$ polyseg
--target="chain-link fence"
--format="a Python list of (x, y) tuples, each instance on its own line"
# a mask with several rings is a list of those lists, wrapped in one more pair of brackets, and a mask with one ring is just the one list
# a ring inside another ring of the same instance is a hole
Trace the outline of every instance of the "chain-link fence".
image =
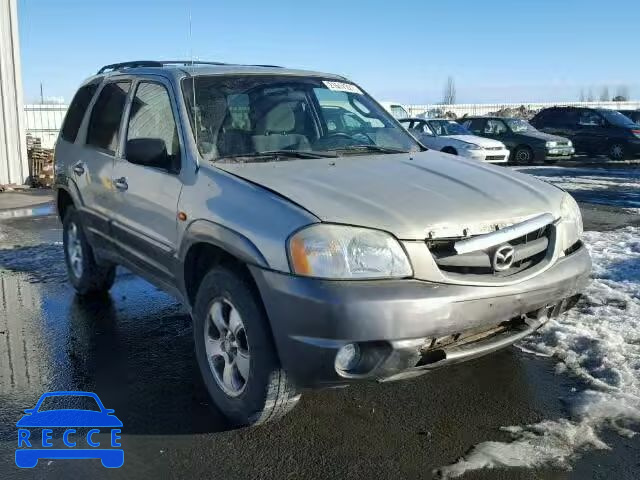
[(413, 105), (405, 105), (405, 108), (411, 117), (442, 118), (450, 118), (455, 119), (467, 116), (483, 116), (488, 115), (506, 117), (515, 117), (529, 119), (542, 109), (557, 106), (569, 106), (599, 108), (604, 108), (616, 110), (631, 110), (640, 109), (640, 101), (630, 101), (626, 102), (556, 102), (534, 103), (506, 103), (484, 104), (453, 104), (449, 105), (437, 104)]
[(68, 105), (62, 104), (29, 104), (24, 106), (25, 120), (25, 127), (27, 136), (35, 139), (39, 139), (41, 147), (49, 149), (53, 148), (63, 121)]
[[(445, 105), (441, 104), (403, 105), (411, 117), (444, 118), (460, 118), (467, 116), (493, 115), (507, 117), (516, 117), (529, 119), (542, 109), (554, 106), (577, 106), (623, 110), (631, 110), (640, 109), (640, 101), (630, 101), (626, 102), (557, 102), (535, 103), (505, 103), (483, 104), (459, 104)], [(39, 140), (43, 149), (53, 148), (63, 121), (68, 106), (63, 104), (34, 104), (25, 106), (25, 122), (27, 135)]]

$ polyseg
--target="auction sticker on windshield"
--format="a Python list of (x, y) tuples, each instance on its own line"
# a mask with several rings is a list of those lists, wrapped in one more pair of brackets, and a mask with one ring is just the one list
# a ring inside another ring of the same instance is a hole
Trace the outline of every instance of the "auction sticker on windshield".
[(93, 392), (70, 391), (47, 392), (41, 396), (34, 408), (26, 409), (25, 414), (17, 423), (18, 431), (18, 444), (15, 454), (15, 464), (21, 468), (34, 468), (40, 459), (100, 459), (103, 466), (107, 468), (120, 468), (124, 462), (124, 452), (120, 444), (122, 422), (113, 414), (114, 410), (105, 408), (98, 396)]
[(323, 82), (327, 88), (333, 91), (342, 91), (351, 93), (362, 94), (362, 91), (355, 85), (349, 83), (333, 81), (323, 81)]

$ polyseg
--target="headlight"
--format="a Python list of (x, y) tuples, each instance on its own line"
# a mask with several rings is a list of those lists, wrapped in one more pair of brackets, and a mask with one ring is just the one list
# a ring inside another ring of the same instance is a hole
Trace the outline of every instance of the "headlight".
[(468, 150), (480, 150), (483, 148), (475, 144), (467, 143), (461, 146), (461, 148)]
[(292, 272), (299, 275), (332, 279), (394, 278), (412, 276), (413, 272), (405, 251), (394, 237), (383, 231), (340, 225), (316, 224), (297, 232), (289, 239), (287, 248)]
[(580, 239), (583, 233), (583, 224), (582, 217), (579, 206), (569, 193), (565, 193), (564, 197), (561, 204), (561, 220), (563, 236), (562, 237), (563, 250), (567, 249)]
[(570, 147), (572, 147), (573, 146), (572, 141), (568, 140), (567, 142), (567, 146)]
[(555, 147), (557, 146), (557, 142), (555, 141), (550, 141), (546, 142), (546, 147), (548, 148)]

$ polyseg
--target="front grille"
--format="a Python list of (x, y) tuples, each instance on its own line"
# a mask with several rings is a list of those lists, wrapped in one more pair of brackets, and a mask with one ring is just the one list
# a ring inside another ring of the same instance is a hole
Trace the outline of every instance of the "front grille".
[(489, 155), (484, 158), (488, 161), (494, 160), (504, 160), (505, 156), (503, 155)]
[(504, 148), (499, 146), (497, 147), (485, 147), (484, 149), (488, 151), (498, 151), (503, 149)]
[[(551, 244), (551, 225), (547, 225), (504, 243), (498, 244), (484, 250), (479, 250), (458, 255), (454, 247), (456, 242), (463, 238), (455, 238), (427, 240), (427, 245), (441, 271), (454, 274), (467, 275), (481, 275), (503, 277), (507, 277), (521, 272), (537, 265), (544, 259)], [(499, 265), (497, 270), (494, 258), (497, 250), (509, 245), (512, 249), (513, 258), (508, 268), (501, 269), (504, 265)]]

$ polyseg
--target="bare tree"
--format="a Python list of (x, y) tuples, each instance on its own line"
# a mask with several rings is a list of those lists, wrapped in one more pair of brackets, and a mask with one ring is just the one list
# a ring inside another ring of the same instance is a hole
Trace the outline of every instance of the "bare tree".
[(580, 91), (579, 100), (581, 102), (585, 102), (586, 100), (585, 95), (585, 91), (583, 87)]
[(593, 91), (590, 87), (588, 90), (587, 97), (587, 102), (594, 102), (595, 100), (594, 93), (593, 95)]
[(442, 103), (448, 105), (455, 104), (456, 100), (456, 89), (455, 82), (452, 76), (448, 76), (444, 89), (443, 94), (443, 99)]
[(608, 86), (604, 86), (601, 92), (600, 97), (600, 101), (606, 102), (611, 100), (611, 98), (609, 92)]
[(616, 94), (613, 100), (616, 101), (628, 101), (629, 99), (629, 90), (628, 86), (624, 85), (619, 85), (616, 90)]

